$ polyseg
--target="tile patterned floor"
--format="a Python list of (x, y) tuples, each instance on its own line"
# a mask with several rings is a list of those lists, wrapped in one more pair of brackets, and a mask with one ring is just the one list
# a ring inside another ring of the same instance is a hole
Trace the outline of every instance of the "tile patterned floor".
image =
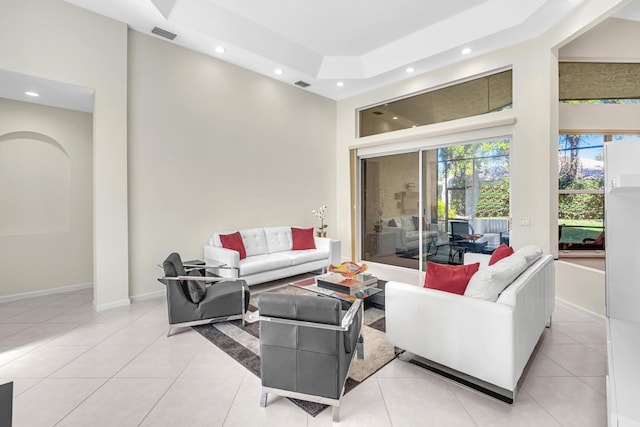
[[(332, 426), (330, 410), (312, 418), (285, 399), (271, 396), (267, 408), (259, 408), (260, 380), (190, 328), (167, 339), (166, 305), (163, 297), (134, 303), (127, 307), (100, 312), (93, 312), (91, 289), (0, 303), (0, 383), (14, 380), (14, 426), (252, 426)], [(515, 405), (503, 403), (408, 363), (395, 360), (343, 398), (340, 426), (510, 426), (606, 426), (605, 372), (606, 368), (605, 323), (565, 307), (557, 306), (552, 329), (545, 331), (542, 343), (529, 366)]]

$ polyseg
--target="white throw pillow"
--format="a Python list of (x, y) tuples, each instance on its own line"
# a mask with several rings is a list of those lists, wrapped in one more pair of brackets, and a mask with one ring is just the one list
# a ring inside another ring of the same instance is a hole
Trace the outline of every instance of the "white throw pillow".
[(480, 270), (473, 275), (470, 280), (464, 294), (466, 296), (482, 299), (495, 302), (502, 291), (506, 288), (528, 267), (526, 259), (523, 256), (515, 254), (509, 256), (486, 268)]
[(541, 257), (543, 253), (541, 249), (537, 246), (533, 245), (527, 245), (518, 250), (513, 253), (523, 256), (527, 262), (527, 266), (531, 266), (535, 262)]

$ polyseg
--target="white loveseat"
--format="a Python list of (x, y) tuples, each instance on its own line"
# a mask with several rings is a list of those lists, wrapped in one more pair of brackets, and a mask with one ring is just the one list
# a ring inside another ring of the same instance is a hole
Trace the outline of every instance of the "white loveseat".
[[(481, 254), (465, 254), (465, 264), (480, 262), (482, 267), (476, 274), (481, 274), (483, 279), (492, 278), (498, 281), (506, 278), (499, 264), (511, 259), (512, 263), (525, 262), (511, 257), (527, 255), (525, 269), (500, 294), (496, 301), (488, 300), (436, 290), (399, 282), (388, 282), (385, 291), (386, 333), (388, 341), (395, 346), (423, 358), (423, 362), (475, 383), (505, 397), (507, 401), (515, 400), (517, 384), (530, 357), (545, 327), (550, 325), (555, 302), (555, 280), (552, 255), (543, 256), (541, 250), (528, 246), (491, 266), (487, 266), (490, 256)], [(537, 256), (533, 256), (533, 249), (537, 249)]]
[(216, 273), (223, 277), (244, 279), (250, 285), (266, 282), (326, 268), (331, 264), (339, 264), (341, 257), (341, 248), (340, 241), (325, 238), (313, 237), (316, 249), (300, 250), (292, 250), (293, 244), (291, 228), (282, 226), (239, 230), (246, 252), (247, 257), (241, 260), (239, 252), (223, 247), (220, 239), (220, 235), (230, 234), (236, 231), (214, 233), (204, 248), (204, 258), (206, 263), (217, 262), (225, 264), (222, 268), (216, 270)]

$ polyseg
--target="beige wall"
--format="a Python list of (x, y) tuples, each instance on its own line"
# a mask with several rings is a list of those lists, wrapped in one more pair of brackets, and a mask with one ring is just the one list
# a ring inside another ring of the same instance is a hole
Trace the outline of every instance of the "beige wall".
[(213, 232), (263, 226), (294, 225), (309, 227), (320, 225), (310, 212), (325, 203), (328, 207), (328, 235), (335, 238), (337, 231), (335, 197), (335, 102), (307, 92), (298, 88), (134, 31), (129, 31), (129, 153), (130, 295), (141, 296), (165, 289), (155, 280), (162, 272), (157, 266), (170, 252), (177, 251), (185, 258), (202, 258), (204, 245)]
[(93, 271), (92, 252), (93, 235), (92, 226), (92, 118), (91, 114), (15, 101), (0, 99), (0, 196), (3, 208), (0, 212), (0, 251), (4, 268), (0, 297), (91, 283)]
[[(128, 303), (127, 185), (126, 133), (127, 31), (126, 25), (84, 10), (60, 0), (3, 0), (0, 6), (0, 67), (8, 70), (95, 89), (93, 122), (94, 248), (93, 280), (94, 284), (94, 304), (99, 310)], [(3, 270), (14, 267), (1, 265)], [(29, 258), (32, 253), (22, 254)]]
[(588, 311), (599, 316), (605, 316), (605, 272), (601, 270), (596, 269), (566, 261), (555, 261), (556, 291), (556, 297), (564, 301)]

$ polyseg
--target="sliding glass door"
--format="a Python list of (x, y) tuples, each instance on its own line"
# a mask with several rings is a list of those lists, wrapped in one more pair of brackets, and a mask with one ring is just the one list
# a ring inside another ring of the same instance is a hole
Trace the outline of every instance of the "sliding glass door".
[(501, 242), (509, 242), (509, 138), (429, 149), (407, 153), (377, 156), (360, 160), (361, 184), (360, 217), (361, 255), (362, 260), (422, 270), (426, 261), (453, 264), (462, 263), (462, 255), (468, 251), (491, 253)]

